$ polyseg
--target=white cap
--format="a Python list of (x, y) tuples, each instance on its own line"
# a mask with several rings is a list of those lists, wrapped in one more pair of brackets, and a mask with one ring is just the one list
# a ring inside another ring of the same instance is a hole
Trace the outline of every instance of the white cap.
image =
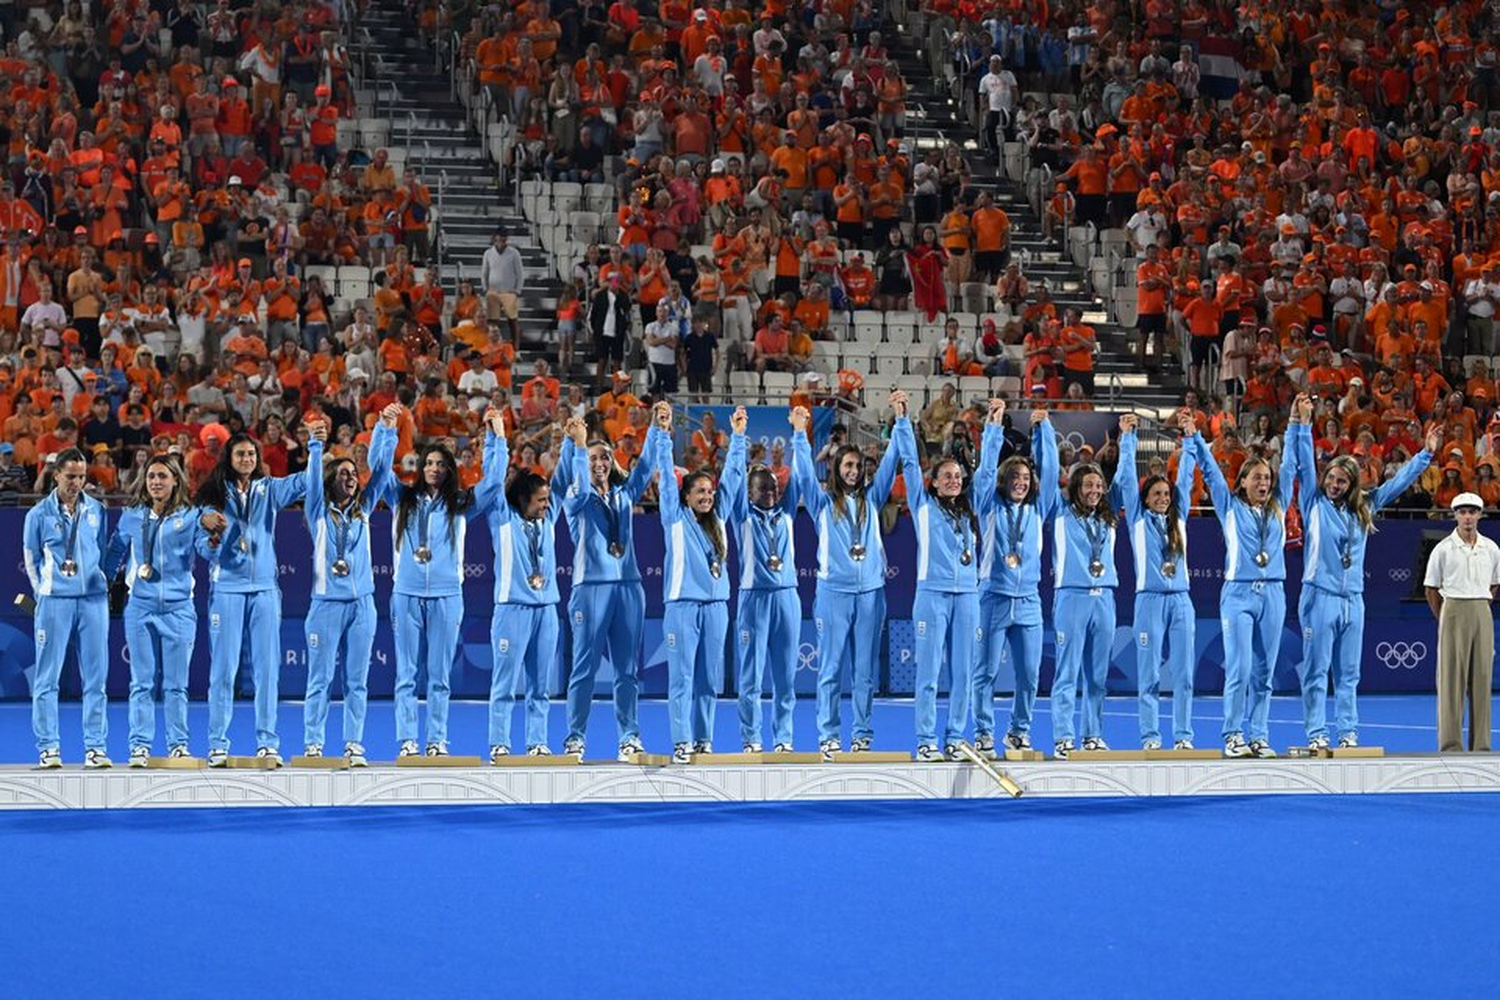
[(368, 380), (369, 376), (364, 370), (357, 365), (353, 365), (348, 367), (345, 373), (345, 381), (364, 380)]
[(726, 169), (726, 164), (724, 160), (720, 158), (712, 161), (711, 168), (711, 172), (714, 173), (724, 172)]
[(807, 384), (814, 384), (822, 381), (822, 377), (820, 373), (813, 371), (809, 371), (802, 374), (802, 381)]
[(231, 186), (243, 184), (242, 178), (237, 175), (233, 175), (228, 180), (228, 184)]
[(1459, 494), (1450, 502), (1450, 508), (1456, 511), (1465, 507), (1471, 507), (1483, 510), (1485, 505), (1481, 497), (1475, 493), (1469, 492)]

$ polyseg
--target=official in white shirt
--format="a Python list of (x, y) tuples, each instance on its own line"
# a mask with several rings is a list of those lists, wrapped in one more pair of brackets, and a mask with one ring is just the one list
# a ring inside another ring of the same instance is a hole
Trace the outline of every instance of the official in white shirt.
[(1466, 305), (1465, 324), (1465, 354), (1492, 354), (1495, 346), (1493, 328), (1496, 306), (1500, 299), (1500, 270), (1495, 263), (1487, 263), (1482, 270), (1481, 277), (1472, 278), (1464, 285), (1463, 292)]
[(1494, 655), (1494, 628), (1490, 603), (1500, 591), (1500, 546), (1477, 531), (1484, 503), (1478, 495), (1466, 492), (1455, 497), (1451, 504), (1458, 524), (1454, 532), (1438, 543), (1429, 556), (1424, 582), (1427, 601), (1438, 622), (1437, 656), (1437, 685), (1439, 753), (1463, 751), (1462, 730), (1465, 696), (1470, 704), (1468, 750), (1486, 752), (1491, 749), (1491, 691)]

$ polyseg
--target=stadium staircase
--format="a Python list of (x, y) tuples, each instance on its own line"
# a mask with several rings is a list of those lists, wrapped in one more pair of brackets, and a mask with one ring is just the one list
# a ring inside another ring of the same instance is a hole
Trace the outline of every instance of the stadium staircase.
[[(451, 306), (460, 279), (473, 279), (478, 290), (481, 258), (497, 228), (506, 228), (510, 244), (519, 248), (527, 271), (527, 287), (521, 306), (518, 376), (529, 369), (529, 361), (543, 356), (556, 361), (552, 334), (558, 288), (551, 256), (521, 213), (511, 186), (502, 184), (486, 142), (464, 105), (456, 98), (454, 84), (443, 56), (419, 36), (401, 0), (374, 0), (363, 13), (356, 36), (356, 55), (367, 59), (367, 81), (374, 83), (375, 132), (384, 127), (390, 148), (416, 169), (433, 194), (439, 233), (431, 256), (442, 265), (442, 283)], [(361, 134), (370, 133), (361, 122)]]
[[(1126, 401), (1147, 415), (1164, 415), (1179, 403), (1185, 382), (1176, 371), (1146, 375), (1135, 358), (1134, 330), (1112, 319), (1104, 301), (1094, 291), (1095, 286), (1120, 281), (1118, 262), (1110, 259), (1107, 246), (1097, 259), (1107, 262), (1107, 268), (1084, 267), (1042, 236), (1041, 220), (1027, 182), (1025, 159), (1013, 149), (1004, 170), (993, 165), (980, 147), (980, 137), (950, 81), (933, 70), (945, 61), (934, 56), (928, 45), (928, 28), (919, 13), (901, 14), (899, 3), (893, 5), (897, 20), (887, 37), (898, 39), (892, 50), (909, 88), (906, 137), (914, 142), (916, 155), (954, 141), (961, 142), (977, 187), (991, 191), (997, 205), (1005, 210), (1012, 221), (1011, 248), (1031, 283), (1046, 279), (1060, 317), (1066, 307), (1078, 307), (1085, 322), (1096, 330), (1097, 343), (1095, 400), (1101, 405), (1112, 400)], [(1092, 252), (1084, 258), (1096, 263)]]

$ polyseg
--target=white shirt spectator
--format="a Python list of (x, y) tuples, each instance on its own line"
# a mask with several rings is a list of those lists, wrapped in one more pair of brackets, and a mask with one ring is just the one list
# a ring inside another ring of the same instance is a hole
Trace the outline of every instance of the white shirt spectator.
[(1485, 281), (1481, 278), (1475, 278), (1467, 282), (1464, 288), (1464, 294), (1468, 307), (1468, 315), (1480, 318), (1493, 318), (1495, 314), (1495, 302), (1500, 299), (1500, 284)]
[(1341, 277), (1333, 278), (1329, 285), (1329, 295), (1332, 300), (1334, 312), (1347, 315), (1358, 315), (1363, 313), (1365, 308), (1364, 283), (1357, 278)]
[(458, 392), (467, 398), (469, 409), (474, 412), (483, 411), (489, 404), (489, 400), (498, 385), (498, 380), (493, 370), (483, 368), (478, 371), (468, 370), (461, 375), (457, 383)]
[[(673, 365), (676, 361), (676, 346), (675, 337), (679, 331), (677, 322), (670, 320), (664, 321), (654, 321), (646, 325), (644, 332), (647, 362), (653, 365)], [(675, 338), (665, 343), (659, 344), (651, 344), (652, 338)]]
[(1488, 601), (1491, 597), (1491, 587), (1500, 586), (1500, 546), (1480, 533), (1472, 546), (1464, 543), (1455, 530), (1439, 542), (1429, 555), (1423, 586), (1438, 589), (1444, 600), (1476, 599)]
[(979, 90), (988, 97), (988, 111), (1004, 112), (1008, 114), (1014, 107), (1019, 84), (1014, 74), (1007, 68), (1002, 67), (998, 73), (988, 72), (980, 79)]
[[(29, 305), (21, 317), (21, 328), (44, 329), (60, 331), (67, 326), (68, 318), (65, 309), (55, 301), (45, 303), (38, 301)], [(57, 338), (53, 336), (52, 341), (56, 342)]]
[(1169, 224), (1164, 215), (1156, 207), (1149, 207), (1138, 211), (1127, 221), (1126, 228), (1132, 235), (1136, 246), (1143, 252), (1148, 247), (1157, 244), (1160, 234), (1168, 230)]

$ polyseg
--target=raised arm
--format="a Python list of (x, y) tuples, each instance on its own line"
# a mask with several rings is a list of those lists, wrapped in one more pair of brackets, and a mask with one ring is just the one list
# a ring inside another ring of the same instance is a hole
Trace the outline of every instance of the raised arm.
[(895, 449), (906, 486), (908, 507), (914, 511), (926, 503), (927, 497), (914, 433), (909, 420), (899, 418), (893, 428), (890, 446)]
[[(388, 425), (383, 414), (373, 431), (367, 455), (367, 462), (371, 475), (365, 491), (365, 507), (368, 512), (381, 500), (394, 497), (397, 484), (394, 468), (395, 451), (398, 439), (395, 416)], [(394, 505), (394, 499), (389, 499), (390, 504)]]
[[(648, 432), (646, 441), (641, 455), (627, 478), (623, 488), (631, 503), (636, 504), (649, 486), (653, 472), (651, 457), (652, 448), (657, 445), (656, 440), (664, 433), (654, 424)], [(671, 446), (670, 434), (667, 434), (667, 442), (669, 450)]]
[(1183, 413), (1180, 424), (1183, 431), (1182, 443), (1178, 463), (1176, 486), (1178, 498), (1185, 517), (1191, 504), (1194, 479), (1197, 463), (1195, 450), (1189, 447), (1188, 442), (1189, 437), (1196, 437), (1197, 433), (1195, 421), (1191, 414)]
[(1287, 455), (1292, 456), (1295, 468), (1294, 476), (1299, 486), (1298, 503), (1304, 513), (1310, 510), (1320, 493), (1311, 425), (1313, 406), (1310, 396), (1304, 393), (1297, 396), (1293, 401), (1283, 444), (1283, 478), (1287, 475), (1285, 468)]
[(730, 419), (732, 433), (717, 491), (717, 505), (720, 509), (720, 516), (726, 520), (740, 521), (749, 516), (746, 429), (749, 417), (743, 407), (737, 407)]
[(658, 490), (660, 519), (664, 525), (674, 522), (682, 516), (683, 512), (678, 485), (675, 475), (675, 459), (671, 431), (671, 405), (664, 402), (658, 402), (653, 412), (653, 425), (648, 434), (648, 448), (636, 468), (645, 470), (646, 483), (653, 472), (659, 473)]
[(1370, 493), (1370, 505), (1372, 514), (1402, 496), (1430, 465), (1443, 443), (1443, 436), (1441, 431), (1434, 429), (1429, 432), (1424, 443), (1424, 448), (1399, 468), (1393, 476)]
[[(889, 497), (894, 485), (900, 454), (897, 444), (897, 437), (903, 433), (912, 435), (907, 406), (907, 396), (904, 391), (898, 390), (891, 394), (890, 403), (896, 414), (896, 419), (891, 439), (887, 444), (885, 451), (868, 487), (867, 496), (877, 507), (883, 506)], [(913, 443), (913, 458), (915, 461), (915, 448)]]
[(268, 495), (273, 508), (282, 509), (305, 499), (307, 482), (304, 474), (293, 474), (282, 477), (272, 477), (268, 479)]
[(811, 444), (806, 434), (809, 415), (805, 408), (799, 407), (794, 409), (789, 419), (793, 427), (791, 465), (791, 482), (811, 516), (816, 517), (827, 503), (827, 497), (817, 479), (811, 451)]
[(502, 451), (506, 448), (504, 420), (500, 411), (492, 407), (485, 411), (484, 422), (488, 428), (483, 456), (483, 477), (474, 489), (473, 498), (466, 515), (471, 519), (484, 516), (503, 495), (505, 470), (508, 463), (508, 451)]
[(970, 485), (970, 502), (976, 513), (982, 513), (996, 504), (999, 458), (1004, 442), (1003, 420), (1006, 404), (1003, 399), (996, 398), (990, 401), (987, 420), (983, 428), (979, 461)]
[[(575, 445), (571, 435), (564, 437), (549, 485), (552, 492), (555, 496), (561, 497), (566, 491), (572, 481), (573, 471), (572, 461)], [(569, 423), (573, 420), (578, 418), (570, 418)]]
[(1233, 494), (1216, 460), (1201, 434), (1195, 434), (1187, 441), (1194, 449), (1198, 463), (1202, 469), (1211, 500), (1217, 514), (1222, 518), (1228, 513)]
[(570, 519), (577, 518), (587, 502), (591, 484), (589, 465), (589, 450), (587, 446), (586, 430), (581, 421), (569, 421), (569, 433), (574, 445), (571, 458), (572, 467), (568, 489), (564, 492), (563, 509)]
[[(1292, 501), (1293, 488), (1297, 477), (1299, 463), (1296, 448), (1288, 444), (1283, 447), (1282, 459), (1277, 480), (1277, 499), (1284, 511), (1289, 507)], [(1315, 463), (1308, 459), (1313, 468), (1311, 475), (1313, 485), (1311, 492), (1305, 492), (1303, 504), (1311, 503), (1306, 496), (1317, 496)], [(1312, 442), (1310, 425), (1299, 432), (1300, 437), (1305, 438), (1310, 452)], [(1288, 427), (1288, 437), (1292, 436), (1292, 428)]]
[(1118, 463), (1112, 485), (1115, 502), (1125, 510), (1127, 521), (1133, 522), (1140, 516), (1142, 507), (1137, 470), (1137, 437), (1138, 417), (1131, 412), (1119, 417)]
[(305, 495), (304, 516), (310, 528), (315, 532), (317, 525), (325, 514), (325, 503), (323, 477), (323, 464), (324, 446), (328, 429), (326, 423), (319, 421), (309, 424), (308, 464), (302, 475), (306, 480), (304, 488)]
[(1062, 492), (1059, 484), (1060, 460), (1055, 431), (1050, 422), (1048, 411), (1036, 408), (1031, 414), (1032, 428), (1032, 451), (1036, 458), (1038, 482), (1037, 486), (1038, 512), (1043, 520), (1049, 519), (1062, 503)]

